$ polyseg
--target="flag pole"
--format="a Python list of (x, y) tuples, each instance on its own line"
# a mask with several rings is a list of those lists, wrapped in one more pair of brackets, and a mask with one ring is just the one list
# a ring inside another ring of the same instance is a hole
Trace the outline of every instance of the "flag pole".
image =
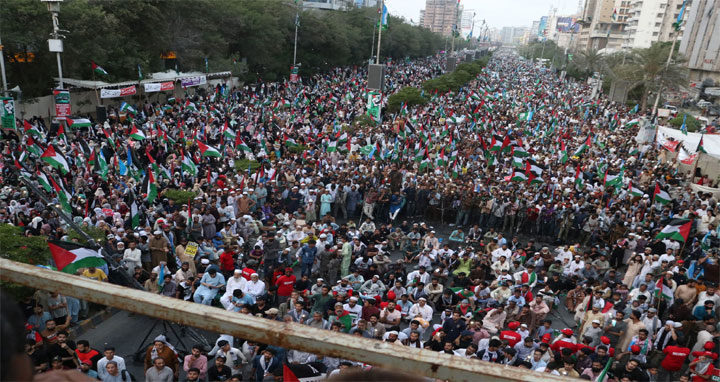
[(297, 50), (298, 25), (299, 11), (299, 5), (298, 0), (296, 0), (295, 3), (296, 7), (295, 28), (294, 43), (293, 64), (293, 68), (294, 70), (296, 64)]
[(93, 80), (94, 90), (96, 97), (96, 98), (98, 105), (101, 105), (101, 101), (98, 94), (97, 90), (97, 86), (95, 74), (95, 70), (93, 68)]
[(380, 5), (379, 11), (380, 15), (380, 20), (378, 24), (378, 40), (377, 47), (376, 64), (379, 64), (380, 53), (381, 41), (382, 23), (384, 4), (384, 0), (381, 0)]

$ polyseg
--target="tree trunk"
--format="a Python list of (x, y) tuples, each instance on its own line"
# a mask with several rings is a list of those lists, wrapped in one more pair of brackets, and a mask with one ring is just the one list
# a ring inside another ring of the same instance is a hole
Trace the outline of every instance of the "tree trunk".
[(641, 107), (641, 111), (645, 112), (647, 105), (649, 93), (649, 87), (645, 86), (644, 85), (643, 94)]

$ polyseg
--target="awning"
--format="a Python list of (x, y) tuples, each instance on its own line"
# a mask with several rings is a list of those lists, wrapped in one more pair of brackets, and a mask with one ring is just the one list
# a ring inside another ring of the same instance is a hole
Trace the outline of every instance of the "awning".
[[(173, 70), (167, 70), (169, 71), (149, 74), (147, 79), (139, 82), (137, 81), (126, 81), (114, 83), (109, 83), (102, 81), (98, 81), (64, 78), (63, 81), (66, 86), (69, 85), (75, 87), (90, 89), (117, 88), (140, 84), (170, 81), (174, 82), (180, 80), (200, 76), (206, 76), (208, 80), (214, 79), (231, 77), (232, 73), (228, 71), (208, 73), (196, 72), (190, 72), (178, 73)], [(59, 78), (54, 78), (55, 82), (59, 82)]]

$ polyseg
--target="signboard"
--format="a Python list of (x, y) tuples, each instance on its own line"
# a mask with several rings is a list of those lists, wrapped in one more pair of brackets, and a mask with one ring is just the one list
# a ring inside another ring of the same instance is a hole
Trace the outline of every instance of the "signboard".
[(62, 89), (55, 89), (53, 92), (55, 99), (55, 111), (56, 119), (60, 120), (64, 120), (71, 116), (70, 93), (68, 90)]
[(207, 80), (206, 76), (195, 76), (197, 77), (192, 77), (186, 78), (181, 80), (181, 83), (182, 87), (187, 87), (203, 85), (207, 84)]
[(1, 123), (3, 129), (8, 129), (15, 130), (16, 126), (15, 115), (15, 107), (13, 98), (4, 97), (0, 97), (0, 101), (2, 102), (2, 111), (0, 115)]
[(169, 82), (155, 83), (148, 83), (144, 84), (144, 90), (146, 93), (149, 92), (170, 91), (174, 90), (174, 82), (170, 81)]
[(291, 68), (290, 81), (292, 82), (296, 82), (298, 79), (299, 78), (298, 73), (298, 68), (299, 67), (295, 66)]
[(194, 256), (197, 254), (198, 248), (198, 244), (194, 242), (188, 242), (188, 243), (185, 249), (185, 254), (187, 255)]
[(104, 89), (106, 88), (101, 89), (101, 95), (100, 93), (101, 98), (114, 98), (127, 96), (136, 94), (136, 88), (134, 85), (129, 87), (118, 89)]
[(671, 110), (669, 109), (659, 108), (658, 111), (657, 109), (658, 117), (663, 118), (667, 118), (670, 116)]
[(373, 91), (368, 92), (367, 109), (367, 115), (369, 116), (378, 123), (380, 122), (381, 102), (381, 92)]

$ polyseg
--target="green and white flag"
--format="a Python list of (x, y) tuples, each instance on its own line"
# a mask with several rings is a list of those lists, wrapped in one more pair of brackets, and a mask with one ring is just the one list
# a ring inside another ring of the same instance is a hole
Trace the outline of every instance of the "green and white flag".
[(326, 152), (336, 152), (337, 150), (337, 141), (330, 141), (327, 146)]
[(381, 121), (381, 101), (382, 97), (381, 92), (373, 91), (368, 92), (367, 107), (367, 115), (371, 117), (375, 121), (378, 123)]
[(615, 175), (610, 174), (607, 170), (605, 173), (604, 180), (604, 186), (606, 187), (611, 186), (617, 188), (622, 187), (623, 173), (621, 172)]
[(182, 162), (181, 169), (186, 172), (192, 177), (198, 176), (197, 175), (197, 167), (193, 160), (187, 155), (185, 155)]

